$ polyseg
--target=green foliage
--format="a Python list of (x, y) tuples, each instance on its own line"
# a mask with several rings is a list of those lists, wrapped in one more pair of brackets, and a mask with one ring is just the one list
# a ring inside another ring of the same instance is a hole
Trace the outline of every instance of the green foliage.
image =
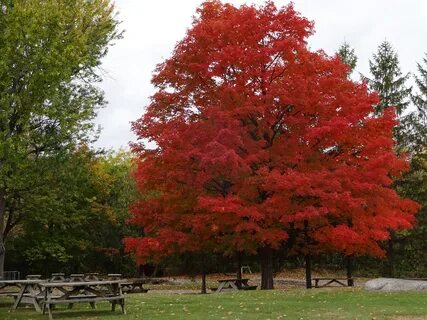
[(422, 205), (421, 211), (417, 214), (417, 223), (413, 230), (400, 235), (401, 241), (397, 245), (396, 251), (397, 261), (397, 270), (402, 274), (414, 277), (425, 277), (427, 274), (427, 154), (425, 150), (412, 157), (411, 164), (411, 170), (398, 181), (396, 183), (396, 187), (399, 193), (416, 201)]
[(350, 75), (354, 70), (357, 64), (358, 59), (355, 53), (355, 50), (351, 48), (348, 42), (344, 42), (339, 48), (337, 52), (336, 53), (346, 65), (350, 68), (348, 74)]
[(77, 151), (64, 156), (58, 162), (58, 158), (46, 159), (46, 166), (51, 169), (41, 178), (43, 183), (36, 191), (25, 195), (22, 202), (27, 205), (19, 209), (26, 217), (19, 229), (12, 233), (9, 249), (11, 255), (17, 264), (25, 262), (31, 272), (49, 273), (61, 271), (78, 272), (86, 271), (115, 272), (121, 271), (125, 264), (130, 264), (134, 268), (129, 257), (123, 257), (121, 240), (124, 235), (133, 233), (124, 223), (128, 216), (127, 208), (134, 199), (136, 193), (133, 180), (129, 177), (132, 165), (130, 155), (124, 152), (114, 154), (98, 155), (85, 148), (81, 148)]
[[(26, 209), (36, 204), (53, 200), (47, 195), (36, 193), (43, 188), (44, 178), (55, 174), (56, 166), (52, 166), (80, 141), (89, 141), (94, 133), (92, 121), (98, 108), (104, 104), (103, 93), (94, 84), (101, 79), (97, 73), (97, 69), (111, 42), (120, 37), (112, 6), (108, 0), (0, 0), (0, 186), (0, 210), (0, 275), (4, 257), (3, 244), (10, 232), (14, 228), (32, 212)], [(52, 211), (46, 210), (46, 218)], [(45, 252), (51, 252), (55, 248), (50, 248)]]
[(407, 108), (411, 100), (409, 100), (412, 89), (405, 86), (410, 74), (402, 75), (399, 64), (398, 56), (389, 42), (385, 41), (379, 45), (377, 53), (373, 55), (373, 60), (369, 60), (370, 71), (372, 75), (372, 78), (363, 77), (368, 84), (371, 90), (379, 93), (381, 102), (376, 106), (375, 111), (378, 114), (382, 114), (385, 109), (392, 106), (396, 108), (398, 115), (401, 115)]

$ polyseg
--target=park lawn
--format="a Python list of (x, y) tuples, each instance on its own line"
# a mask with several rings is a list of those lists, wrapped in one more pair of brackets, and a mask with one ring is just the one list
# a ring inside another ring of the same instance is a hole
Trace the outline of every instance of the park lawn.
[[(135, 319), (154, 320), (183, 319), (187, 320), (222, 319), (260, 320), (273, 319), (380, 319), (394, 320), (419, 319), (427, 319), (427, 292), (385, 293), (368, 293), (359, 289), (337, 288), (306, 290), (302, 289), (286, 290), (240, 292), (202, 295), (192, 294), (153, 293), (128, 295), (126, 300), (127, 304), (127, 315), (123, 315), (117, 310), (112, 314), (109, 303), (101, 303), (97, 305), (97, 310), (91, 310), (85, 305), (76, 305), (73, 310), (65, 310), (65, 306), (61, 306), (54, 311), (54, 319), (103, 319), (110, 320)], [(0, 308), (0, 320), (29, 320), (48, 319), (47, 315), (43, 316), (28, 308), (21, 308), (17, 311), (9, 311), (10, 300), (1, 299)]]

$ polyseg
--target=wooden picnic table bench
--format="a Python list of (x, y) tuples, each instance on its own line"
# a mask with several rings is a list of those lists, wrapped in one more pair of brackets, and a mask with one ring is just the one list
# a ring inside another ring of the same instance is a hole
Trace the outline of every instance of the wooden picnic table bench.
[(27, 304), (33, 305), (36, 311), (41, 312), (41, 300), (43, 299), (42, 292), (41, 283), (47, 282), (44, 280), (29, 279), (25, 280), (0, 280), (0, 289), (5, 289), (16, 288), (18, 291), (12, 291), (4, 292), (4, 295), (9, 296), (14, 298), (15, 300), (12, 307), (13, 310), (16, 310), (20, 305)]
[(83, 274), (70, 274), (69, 279), (70, 282), (81, 282), (85, 281), (85, 275)]
[(84, 278), (85, 281), (98, 281), (100, 280), (99, 273), (85, 273)]
[(126, 279), (122, 281), (122, 288), (123, 292), (128, 293), (144, 293), (148, 292), (148, 289), (146, 289), (142, 286), (146, 283), (145, 279), (141, 278), (136, 278), (132, 279)]
[(57, 281), (61, 282), (65, 281), (65, 274), (63, 273), (52, 273), (51, 276), (50, 280), (48, 281), (53, 282), (59, 282)]
[[(354, 279), (352, 278), (339, 278), (327, 277), (323, 277), (321, 278), (313, 278), (311, 279), (315, 281), (314, 287), (317, 288), (331, 286), (331, 284), (335, 284), (334, 283), (345, 287), (346, 286), (354, 286)], [(326, 281), (325, 283), (321, 284), (318, 283), (321, 281)]]
[(43, 315), (47, 311), (49, 315), (49, 319), (53, 319), (52, 310), (54, 305), (59, 304), (68, 304), (70, 309), (75, 303), (89, 303), (94, 310), (96, 302), (106, 301), (112, 303), (112, 311), (115, 311), (116, 304), (120, 304), (123, 314), (126, 314), (125, 305), (125, 297), (123, 294), (121, 285), (122, 281), (120, 280), (103, 280), (101, 281), (62, 282), (46, 282), (39, 284), (43, 290)]
[(234, 278), (230, 278), (232, 279), (222, 279), (218, 280), (219, 284), (219, 288), (216, 288), (215, 292), (219, 293), (220, 292), (234, 290), (232, 291), (243, 290), (254, 290), (258, 287), (256, 286), (250, 286), (248, 283), (249, 279), (247, 278), (240, 279)]

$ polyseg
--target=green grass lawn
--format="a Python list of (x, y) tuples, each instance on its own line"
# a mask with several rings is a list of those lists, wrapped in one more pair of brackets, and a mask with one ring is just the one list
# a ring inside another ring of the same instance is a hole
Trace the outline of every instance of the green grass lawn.
[[(379, 319), (427, 319), (427, 293), (412, 292), (406, 293), (368, 293), (359, 289), (338, 288), (303, 290), (305, 289), (241, 292), (202, 295), (196, 294), (187, 294), (155, 293), (128, 295), (126, 300), (127, 304), (127, 315), (122, 315), (119, 310), (112, 314), (108, 303), (99, 303), (96, 310), (90, 310), (88, 305), (76, 305), (74, 310), (65, 310), (65, 306), (61, 306), (54, 311), (54, 319), (126, 319), (131, 320), (135, 319), (154, 320), (183, 319), (187, 320), (222, 319), (260, 320), (273, 319)], [(0, 306), (0, 320), (24, 320), (48, 319), (47, 315), (43, 316), (28, 308), (21, 308), (15, 312), (9, 310), (11, 300), (2, 299)]]

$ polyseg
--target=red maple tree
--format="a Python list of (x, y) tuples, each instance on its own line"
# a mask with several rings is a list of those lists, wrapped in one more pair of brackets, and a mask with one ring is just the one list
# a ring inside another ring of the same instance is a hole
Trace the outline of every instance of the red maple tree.
[(312, 52), (307, 47), (306, 38), (313, 33), (313, 23), (296, 13), (292, 5), (277, 9), (271, 1), (260, 7), (246, 6), (236, 7), (216, 1), (207, 1), (198, 9), (192, 27), (177, 45), (171, 57), (158, 66), (152, 80), (157, 89), (143, 117), (132, 124), (140, 140), (132, 147), (139, 159), (135, 176), (143, 197), (132, 207), (133, 217), (131, 223), (144, 227), (144, 237), (125, 239), (126, 246), (141, 260), (158, 259), (171, 254), (186, 252), (217, 252), (228, 254), (239, 252), (257, 253), (261, 256), (262, 277), (261, 288), (273, 288), (272, 252), (287, 241), (290, 234), (304, 235), (312, 240), (317, 247), (349, 254), (383, 254), (378, 242), (388, 238), (390, 230), (411, 227), (418, 205), (410, 200), (400, 198), (391, 187), (392, 180), (407, 169), (407, 161), (393, 153), (392, 129), (397, 124), (393, 110), (375, 117), (371, 111), (378, 102), (378, 95), (368, 93), (365, 85), (347, 79), (347, 68), (338, 57), (329, 57), (323, 51)]

